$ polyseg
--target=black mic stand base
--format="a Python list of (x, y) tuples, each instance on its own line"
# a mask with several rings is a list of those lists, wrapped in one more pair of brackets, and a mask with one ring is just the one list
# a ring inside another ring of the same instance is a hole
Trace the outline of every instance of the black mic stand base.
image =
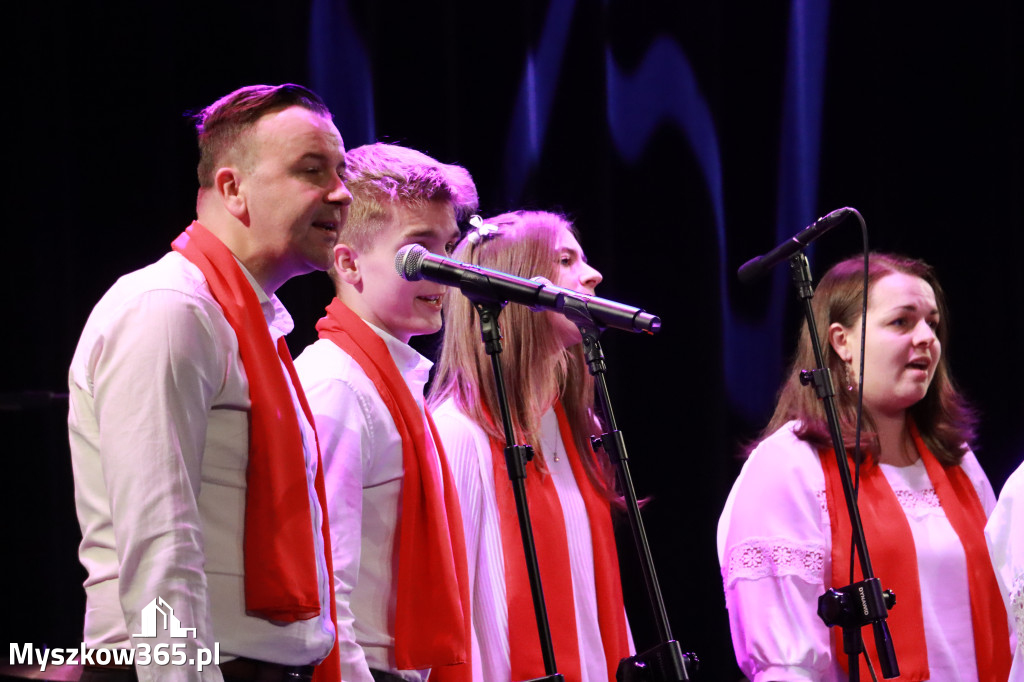
[(839, 626), (842, 632), (843, 649), (849, 658), (849, 681), (856, 682), (859, 678), (858, 656), (863, 653), (866, 657), (861, 629), (868, 624), (873, 626), (876, 645), (884, 679), (892, 679), (900, 675), (890, 634), (884, 620), (887, 611), (895, 605), (895, 594), (890, 590), (882, 590), (878, 578), (869, 579), (840, 588), (830, 588), (818, 599), (818, 615), (828, 627)]
[(616, 682), (658, 682), (662, 681), (683, 682), (690, 679), (690, 674), (696, 674), (699, 667), (699, 660), (695, 654), (682, 652), (678, 641), (669, 640), (641, 654), (621, 660), (616, 673)]

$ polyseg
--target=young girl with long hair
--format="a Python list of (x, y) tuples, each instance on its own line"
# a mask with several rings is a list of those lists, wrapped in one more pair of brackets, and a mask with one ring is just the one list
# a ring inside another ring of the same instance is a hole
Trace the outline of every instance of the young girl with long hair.
[[(591, 449), (590, 436), (602, 431), (593, 409), (593, 381), (585, 366), (579, 329), (562, 315), (508, 304), (498, 317), (503, 336), (501, 360), (517, 443), (532, 445), (535, 457), (527, 466), (526, 485), (557, 665), (566, 680), (593, 682), (613, 679), (620, 659), (630, 655), (630, 638), (624, 612), (610, 510), (615, 488), (610, 463)], [(536, 678), (545, 675), (512, 491), (503, 454), (505, 442), (491, 363), (481, 339), (478, 316), (471, 302), (457, 290), (449, 290), (444, 305), (445, 335), (435, 381), (428, 399), (458, 487), (466, 534), (473, 613), (474, 677), (491, 682)], [(570, 222), (554, 213), (519, 211), (495, 217), (470, 231), (453, 253), (453, 258), (527, 278), (541, 276), (562, 287), (592, 293), (602, 276), (587, 263)]]

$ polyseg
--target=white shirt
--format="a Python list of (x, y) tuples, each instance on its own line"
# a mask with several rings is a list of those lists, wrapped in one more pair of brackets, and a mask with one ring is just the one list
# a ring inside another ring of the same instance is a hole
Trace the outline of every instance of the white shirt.
[[(509, 682), (511, 675), (508, 635), (508, 617), (501, 527), (497, 507), (490, 441), (485, 432), (458, 409), (450, 398), (439, 406), (433, 415), (459, 493), (464, 525), (470, 578), (473, 631), (473, 675), (476, 682)], [(555, 411), (550, 409), (542, 418), (541, 435), (545, 456), (563, 512), (568, 544), (583, 682), (607, 681), (607, 666), (599, 627), (592, 541), (588, 516), (573, 473), (562, 446)], [(550, 454), (556, 441), (562, 454), (558, 461)]]
[[(397, 537), (404, 467), (401, 436), (377, 389), (358, 364), (332, 341), (323, 338), (308, 346), (295, 361), (320, 437), (330, 520), (342, 673), (344, 682), (372, 682), (370, 668), (390, 672), (412, 681), (426, 680), (428, 671), (400, 671), (396, 669), (393, 626), (397, 591)], [(368, 324), (384, 341), (417, 404), (423, 409), (423, 392), (432, 363), (410, 346)]]
[(1009, 678), (1010, 682), (1024, 682), (1024, 463), (1007, 480), (986, 526), (985, 531), (996, 574), (1005, 602), (1010, 621), (1011, 643), (1015, 639), (1013, 662)]
[[(77, 510), (83, 537), (79, 554), (88, 574), (84, 641), (88, 646), (129, 647), (143, 643), (185, 643), (190, 658), (198, 647), (213, 649), (218, 642), (223, 661), (238, 655), (289, 665), (318, 663), (333, 647), (328, 577), (320, 529), (322, 517), (314, 486), (317, 463), (314, 433), (292, 393), (302, 432), (322, 615), (285, 626), (245, 615), (242, 546), (249, 440), (249, 388), (239, 354), (237, 339), (198, 268), (174, 251), (156, 263), (119, 279), (96, 305), (85, 326), (71, 365), (69, 428)], [(173, 639), (161, 628), (157, 639), (130, 638), (143, 632), (141, 613), (157, 597), (167, 601), (182, 627), (196, 628), (195, 638)], [(246, 272), (258, 296), (274, 342), (293, 328), (291, 319), (276, 297), (268, 297)], [(140, 679), (222, 679), (216, 665), (199, 673), (187, 666), (137, 666)]]
[[(791, 422), (761, 442), (747, 460), (728, 498), (718, 527), (718, 549), (735, 652), (741, 669), (754, 682), (773, 680), (843, 680), (847, 678), (833, 659), (829, 630), (816, 614), (817, 598), (825, 591), (826, 577), (831, 575), (831, 528), (826, 504), (824, 475), (816, 449), (795, 436)], [(916, 549), (928, 660), (932, 680), (973, 682), (977, 680), (965, 554), (932, 488), (922, 460), (908, 467), (880, 466), (908, 518)], [(960, 465), (976, 489), (986, 514), (992, 509), (996, 498), (973, 453), (967, 452)], [(899, 632), (892, 633), (899, 655)]]

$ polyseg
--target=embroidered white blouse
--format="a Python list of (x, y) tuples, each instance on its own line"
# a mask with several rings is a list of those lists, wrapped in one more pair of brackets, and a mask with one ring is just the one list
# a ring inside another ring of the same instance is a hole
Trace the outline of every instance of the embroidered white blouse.
[[(760, 443), (746, 462), (729, 495), (718, 527), (718, 550), (735, 653), (741, 669), (754, 682), (774, 680), (846, 680), (833, 656), (829, 630), (816, 614), (816, 606), (831, 571), (831, 530), (825, 496), (825, 479), (816, 449), (795, 437), (792, 421)], [(965, 555), (931, 485), (922, 461), (906, 467), (881, 466), (907, 516), (917, 552), (922, 598), (929, 668), (933, 680), (977, 681), (976, 666), (963, 663), (975, 660)], [(961, 465), (976, 489), (986, 513), (990, 513), (996, 500), (991, 487), (972, 452), (966, 453)], [(900, 632), (892, 632), (898, 655)]]

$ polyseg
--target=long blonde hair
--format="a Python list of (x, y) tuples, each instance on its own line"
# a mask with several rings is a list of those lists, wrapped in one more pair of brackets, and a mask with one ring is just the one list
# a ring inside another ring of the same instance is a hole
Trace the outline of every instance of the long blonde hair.
[[(540, 439), (540, 419), (553, 395), (563, 402), (576, 448), (592, 482), (606, 499), (616, 499), (614, 475), (607, 457), (594, 454), (589, 438), (601, 430), (593, 408), (594, 382), (586, 367), (581, 343), (564, 349), (553, 328), (552, 313), (539, 313), (512, 303), (504, 308), (499, 318), (503, 338), (501, 364), (517, 443), (530, 443), (543, 471), (546, 467)], [(431, 408), (449, 398), (493, 439), (505, 442), (491, 361), (481, 341), (478, 314), (472, 303), (456, 289), (449, 289), (444, 298), (444, 338), (436, 375), (427, 401)], [(542, 276), (553, 280), (556, 276), (556, 240), (562, 230), (575, 231), (569, 220), (555, 213), (532, 211), (516, 211), (485, 220), (489, 228), (474, 231), (456, 247), (453, 258), (527, 278)]]

